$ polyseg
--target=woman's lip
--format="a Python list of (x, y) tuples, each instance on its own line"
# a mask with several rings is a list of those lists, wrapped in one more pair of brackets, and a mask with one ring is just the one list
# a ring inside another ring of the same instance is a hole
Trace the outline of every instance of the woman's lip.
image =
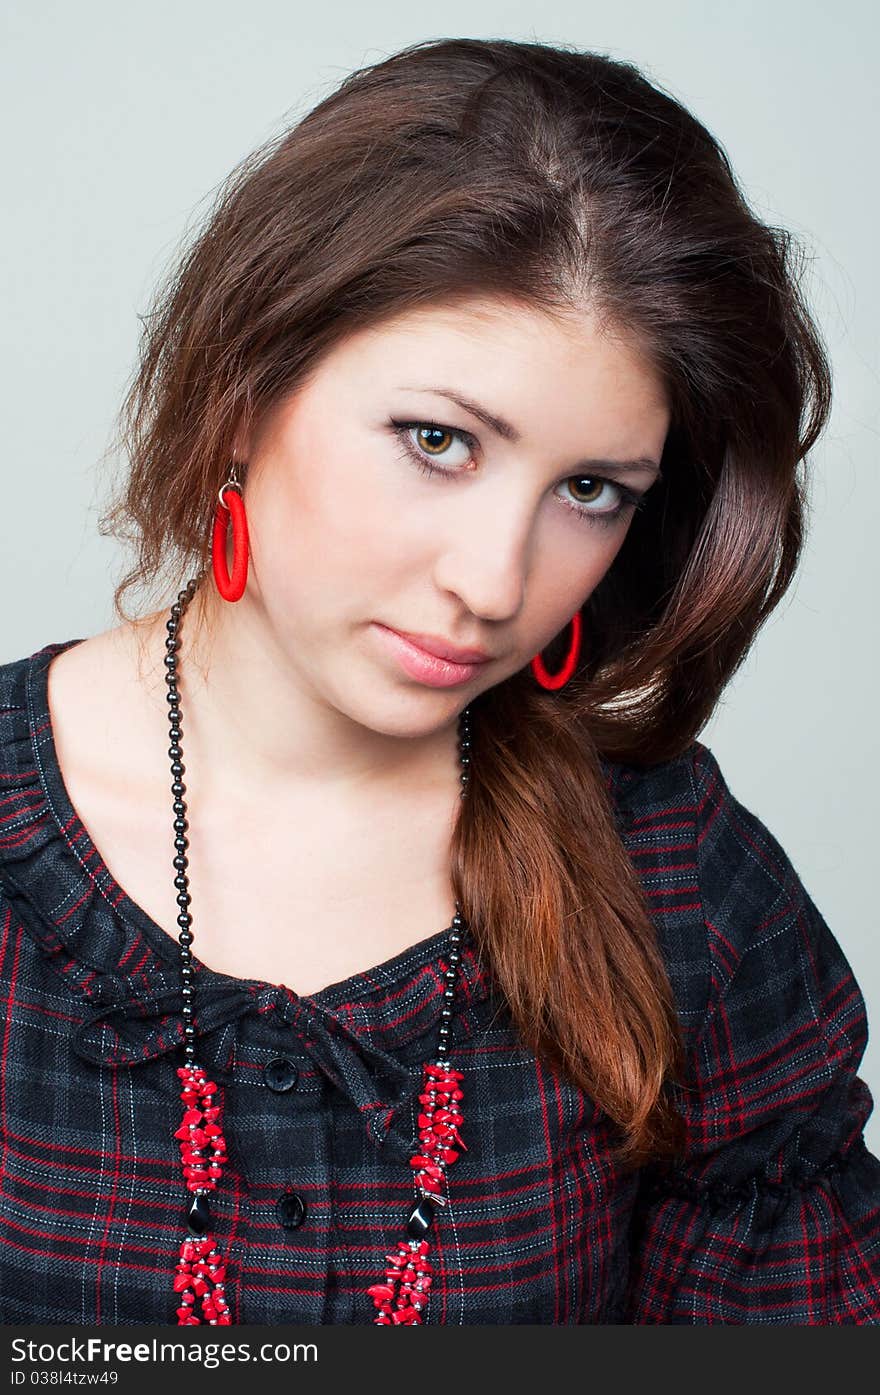
[(374, 621), (374, 627), (405, 672), (418, 681), (434, 687), (449, 687), (466, 682), (478, 673), (482, 665), (478, 663), (460, 664), (438, 657), (423, 649), (401, 633)]
[(486, 662), (491, 657), (479, 649), (458, 649), (446, 642), (440, 637), (426, 634), (394, 630), (394, 632), (431, 655), (449, 662), (462, 665)]

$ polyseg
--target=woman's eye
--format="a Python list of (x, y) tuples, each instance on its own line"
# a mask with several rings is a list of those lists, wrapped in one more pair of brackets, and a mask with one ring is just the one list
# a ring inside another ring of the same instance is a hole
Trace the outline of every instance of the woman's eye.
[[(470, 434), (458, 429), (427, 422), (393, 422), (409, 454), (420, 464), (430, 466), (431, 460), (437, 460), (441, 469), (457, 469), (472, 459), (475, 442)], [(458, 441), (462, 449), (457, 452), (449, 448)]]
[(613, 518), (620, 514), (625, 503), (635, 499), (621, 485), (599, 476), (571, 476), (562, 482), (561, 486), (565, 491), (564, 501), (574, 512), (601, 518)]

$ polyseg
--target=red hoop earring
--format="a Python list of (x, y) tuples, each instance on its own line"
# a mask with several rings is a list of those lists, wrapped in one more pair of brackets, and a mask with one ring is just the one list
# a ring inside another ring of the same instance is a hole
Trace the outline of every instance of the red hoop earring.
[(562, 669), (555, 675), (549, 674), (544, 664), (540, 653), (531, 660), (531, 669), (540, 685), (547, 690), (558, 690), (566, 684), (574, 671), (580, 650), (581, 632), (581, 614), (579, 610), (572, 618), (572, 641)]
[[(239, 486), (227, 481), (220, 488), (214, 519), (212, 542), (212, 562), (215, 581), (220, 595), (226, 600), (232, 602), (239, 600), (245, 591), (248, 568), (248, 533), (245, 509)], [(226, 565), (226, 544), (228, 525), (231, 518), (233, 537), (233, 568), (231, 578)], [(229, 505), (224, 504), (224, 494), (228, 490)]]

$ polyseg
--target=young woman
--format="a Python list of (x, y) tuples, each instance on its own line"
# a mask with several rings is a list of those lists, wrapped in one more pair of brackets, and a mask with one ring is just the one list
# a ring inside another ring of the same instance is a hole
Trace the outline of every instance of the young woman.
[[(872, 1095), (857, 1074), (867, 1035), (864, 1001), (843, 953), (777, 840), (734, 794), (698, 732), (795, 574), (802, 543), (805, 457), (829, 415), (829, 366), (800, 291), (791, 240), (748, 210), (721, 147), (687, 111), (624, 62), (538, 44), (464, 39), (423, 42), (357, 73), (231, 179), (152, 317), (121, 427), (132, 465), (102, 526), (137, 543), (137, 561), (115, 591), (119, 625), (94, 637), (51, 644), (0, 669), (0, 918), (3, 1003), (0, 1300), (4, 1322), (101, 1324), (880, 1323), (880, 1164), (863, 1143)], [(122, 599), (136, 585), (160, 602), (130, 614)]]

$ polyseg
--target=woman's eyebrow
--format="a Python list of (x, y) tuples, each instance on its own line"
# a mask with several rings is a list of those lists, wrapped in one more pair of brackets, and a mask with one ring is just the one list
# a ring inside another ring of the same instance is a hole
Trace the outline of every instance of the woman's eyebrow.
[[(521, 439), (521, 434), (514, 425), (473, 400), (449, 389), (430, 386), (401, 385), (399, 390), (432, 393), (446, 398), (484, 423), (504, 439), (515, 443)], [(651, 470), (659, 478), (663, 477), (658, 462), (648, 458), (615, 461), (595, 458), (579, 461), (579, 468), (600, 469), (609, 474), (619, 474), (634, 470)]]

